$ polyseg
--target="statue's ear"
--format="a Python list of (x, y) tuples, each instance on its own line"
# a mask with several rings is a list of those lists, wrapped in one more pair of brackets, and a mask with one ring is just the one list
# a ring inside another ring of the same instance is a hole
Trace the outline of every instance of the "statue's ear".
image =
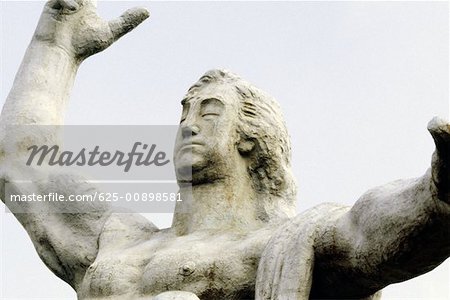
[(252, 152), (255, 147), (255, 143), (251, 140), (246, 139), (248, 140), (241, 139), (241, 141), (239, 142), (237, 147), (240, 154), (244, 156), (250, 154), (248, 153)]

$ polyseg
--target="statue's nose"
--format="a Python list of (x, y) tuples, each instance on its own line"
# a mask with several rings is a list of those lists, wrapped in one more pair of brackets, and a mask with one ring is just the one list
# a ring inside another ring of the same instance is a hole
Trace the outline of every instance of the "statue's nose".
[(186, 125), (182, 127), (182, 134), (183, 138), (188, 138), (188, 137), (197, 135), (200, 131), (200, 129), (198, 125)]

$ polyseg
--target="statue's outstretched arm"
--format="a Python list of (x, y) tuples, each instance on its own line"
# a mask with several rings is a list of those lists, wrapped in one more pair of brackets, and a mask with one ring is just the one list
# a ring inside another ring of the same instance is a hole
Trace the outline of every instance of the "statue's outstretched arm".
[(367, 296), (389, 284), (406, 280), (432, 270), (450, 256), (450, 124), (436, 118), (429, 123), (428, 128), (436, 144), (436, 149), (432, 159), (432, 166), (423, 177), (410, 180), (401, 180), (370, 190), (364, 194), (348, 212), (325, 228), (316, 242), (314, 277), (312, 294), (326, 298), (326, 286), (333, 282), (333, 288), (329, 289), (330, 293), (352, 297)]
[[(86, 58), (105, 49), (148, 17), (148, 12), (144, 9), (130, 9), (117, 19), (107, 22), (97, 16), (94, 1), (86, 0), (51, 0), (46, 3), (37, 27), (1, 113), (0, 120), (0, 198), (4, 201), (7, 185), (17, 194), (55, 192), (57, 188), (69, 193), (73, 189), (78, 193), (91, 191), (92, 187), (84, 182), (77, 183), (78, 178), (64, 175), (58, 176), (38, 170), (26, 169), (27, 174), (21, 174), (23, 164), (16, 163), (26, 154), (28, 145), (60, 145), (57, 135), (34, 130), (20, 130), (14, 125), (48, 125), (63, 124), (63, 115), (78, 68)], [(97, 253), (97, 238), (110, 211), (107, 206), (101, 208), (98, 213), (84, 214), (81, 208), (78, 214), (70, 214), (52, 213), (52, 205), (45, 206), (46, 213), (30, 213), (27, 203), (19, 203), (24, 213), (16, 213), (16, 217), (26, 229), (43, 261), (60, 277), (76, 288), (86, 269), (93, 261)], [(24, 179), (24, 175), (33, 182), (29, 185), (17, 184), (11, 183), (16, 179)], [(47, 182), (48, 186), (42, 185)]]

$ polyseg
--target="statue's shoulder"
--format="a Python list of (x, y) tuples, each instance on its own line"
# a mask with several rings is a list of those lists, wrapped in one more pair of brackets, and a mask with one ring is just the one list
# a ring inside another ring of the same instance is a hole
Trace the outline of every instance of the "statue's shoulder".
[[(323, 203), (307, 210), (288, 220), (282, 223), (276, 231), (264, 249), (258, 268), (256, 288), (256, 293), (262, 300), (274, 295), (281, 299), (289, 298), (296, 299), (308, 299), (310, 289), (312, 282), (312, 273), (314, 265), (314, 261), (315, 241), (318, 239), (329, 222), (338, 218), (349, 211), (350, 207), (333, 203)], [(283, 278), (283, 281), (278, 281), (278, 278)]]

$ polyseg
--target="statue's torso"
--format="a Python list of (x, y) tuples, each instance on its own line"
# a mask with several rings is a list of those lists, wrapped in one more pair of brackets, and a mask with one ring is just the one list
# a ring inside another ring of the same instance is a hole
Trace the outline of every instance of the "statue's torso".
[(181, 290), (193, 292), (203, 299), (253, 299), (257, 267), (263, 250), (275, 228), (268, 228), (242, 233), (231, 232), (213, 233), (202, 232), (183, 236), (175, 236), (168, 229), (152, 233), (148, 240), (134, 239), (133, 236), (139, 236), (139, 232), (116, 231), (112, 228), (101, 237), (99, 252), (95, 261), (88, 269), (78, 293), (80, 299), (99, 299), (114, 296), (123, 299), (145, 299), (163, 292), (173, 290)]

